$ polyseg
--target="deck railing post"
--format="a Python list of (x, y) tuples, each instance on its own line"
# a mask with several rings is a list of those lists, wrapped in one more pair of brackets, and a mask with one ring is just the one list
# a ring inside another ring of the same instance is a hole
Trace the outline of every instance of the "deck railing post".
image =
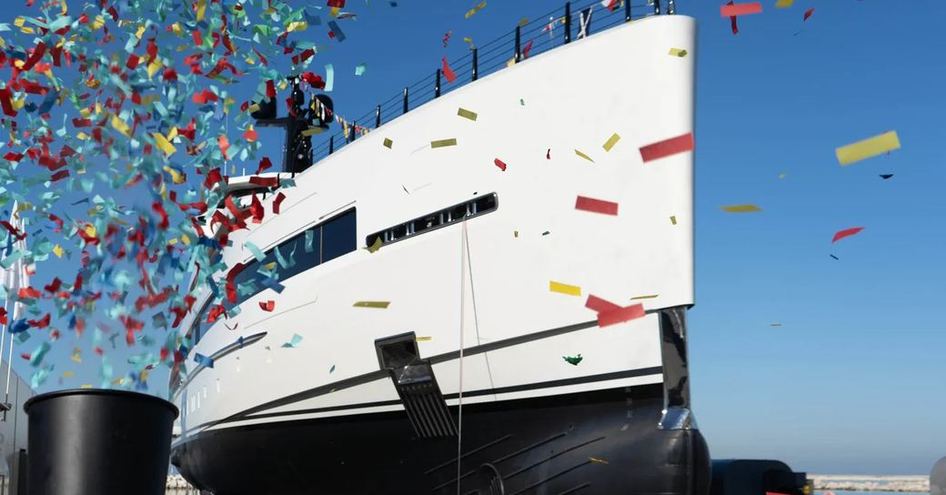
[(405, 114), (408, 112), (409, 108), (408, 99), (409, 101), (409, 88), (405, 87), (403, 91), (403, 109), (402, 113)]
[(329, 150), (328, 152), (330, 156), (334, 151), (334, 136), (332, 136), (330, 137), (329, 146)]
[(631, 5), (631, 0), (624, 0), (625, 14), (625, 22), (628, 22), (632, 20)]
[(521, 54), (520, 50), (521, 34), (521, 26), (517, 25), (515, 32), (515, 54), (514, 59), (517, 64), (520, 60)]
[(376, 108), (375, 117), (375, 126), (376, 128), (381, 126), (381, 106), (377, 104)]
[(471, 49), (472, 51), (472, 81), (476, 81), (478, 78), (478, 51), (475, 47)]
[(435, 97), (439, 97), (441, 94), (441, 69), (437, 69), (436, 71), (435, 90)]
[(571, 41), (571, 13), (570, 2), (565, 2), (564, 23), (564, 43), (566, 44)]
[(654, 13), (655, 15), (659, 15), (661, 14), (660, 1), (661, 0), (654, 0)]
[(668, 0), (668, 4), (667, 13), (670, 14), (675, 14), (675, 1), (673, 0)]

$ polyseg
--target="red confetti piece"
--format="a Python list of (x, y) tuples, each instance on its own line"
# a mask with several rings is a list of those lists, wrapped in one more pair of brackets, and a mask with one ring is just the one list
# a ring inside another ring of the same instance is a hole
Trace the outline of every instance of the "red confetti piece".
[(547, 153), (546, 156), (547, 160), (548, 160), (552, 159), (550, 157), (550, 149), (551, 148), (547, 149)]
[(651, 161), (687, 151), (692, 151), (694, 148), (694, 141), (692, 133), (682, 135), (647, 145), (640, 148), (640, 152), (642, 159), (645, 163)]
[(41, 329), (48, 327), (51, 321), (51, 317), (50, 313), (46, 313), (44, 317), (38, 320), (28, 320), (27, 322), (30, 326), (34, 328)]
[(256, 174), (262, 173), (272, 167), (272, 161), (267, 157), (263, 157), (260, 161), (256, 170)]
[(249, 183), (260, 186), (265, 187), (275, 187), (279, 185), (279, 177), (267, 177), (251, 176), (249, 179)]
[(812, 15), (815, 9), (816, 8), (810, 8), (804, 12), (803, 18), (803, 22), (808, 20)]
[(8, 324), (7, 312), (6, 308), (4, 308), (0, 307), (0, 324), (4, 325)]
[[(737, 17), (735, 16), (730, 16), (731, 26), (732, 33), (735, 35), (739, 32), (738, 28)], [(728, 0), (730, 1), (726, 4), (730, 6), (734, 5), (734, 0)]]
[(333, 8), (344, 8), (345, 4), (345, 0), (328, 0), (327, 2), (327, 6)]
[(229, 140), (226, 135), (219, 135), (218, 138), (218, 145), (225, 160), (229, 160), (229, 157), (227, 153), (230, 146)]
[(280, 206), (282, 201), (287, 197), (280, 191), (274, 199), (273, 204), (273, 214), (280, 214)]
[(8, 87), (0, 89), (0, 104), (5, 115), (12, 117), (16, 117), (17, 112), (14, 108), (12, 102), (12, 90)]
[(62, 281), (56, 276), (50, 284), (44, 286), (44, 290), (48, 292), (53, 293), (57, 292), (61, 288)]
[(302, 75), (303, 80), (304, 80), (311, 86), (317, 89), (323, 89), (325, 86), (325, 82), (322, 77), (318, 75), (311, 72), (304, 72)]
[(245, 265), (239, 262), (230, 269), (226, 277), (226, 284), (225, 286), (227, 298), (229, 302), (235, 304), (237, 300), (237, 295), (235, 281), (236, 276), (244, 270)]
[(618, 215), (618, 203), (582, 196), (577, 196), (575, 206), (576, 210), (580, 210), (610, 215)]
[(215, 102), (219, 100), (218, 96), (210, 89), (205, 89), (200, 92), (193, 94), (192, 101), (197, 104), (205, 104), (209, 102)]
[(169, 226), (169, 220), (168, 215), (163, 206), (161, 202), (155, 201), (152, 205), (152, 210), (160, 216), (161, 220), (158, 226), (161, 230), (166, 230)]
[(844, 238), (852, 236), (857, 234), (864, 230), (864, 227), (854, 227), (852, 228), (844, 229), (837, 232), (833, 235), (832, 244)]
[(585, 304), (585, 307), (599, 313), (621, 309), (621, 306), (618, 305), (604, 299), (589, 294)]
[(258, 302), (261, 309), (268, 312), (272, 312), (274, 310), (275, 306), (275, 301), (271, 300), (263, 302), (263, 301)]
[(272, 99), (276, 97), (276, 92), (275, 85), (273, 80), (267, 80), (266, 83), (266, 95), (268, 99)]
[(494, 163), (500, 170), (505, 171), (506, 171), (507, 167), (506, 163), (505, 163), (501, 160), (497, 158), (495, 160), (494, 158)]
[(22, 233), (9, 222), (5, 220), (0, 220), (0, 224), (7, 229), (9, 233), (19, 240), (23, 240), (27, 237), (27, 233), (24, 232)]
[(252, 128), (248, 128), (243, 134), (243, 138), (248, 142), (256, 142), (258, 139), (258, 132)]
[(214, 168), (208, 172), (203, 184), (204, 188), (211, 189), (215, 185), (223, 180), (219, 168)]
[(721, 17), (734, 17), (744, 15), (757, 14), (762, 12), (762, 6), (760, 2), (756, 2), (736, 4), (731, 1), (728, 3), (720, 7)]
[(446, 57), (442, 57), (442, 71), (448, 83), (452, 83), (456, 78), (455, 74), (448, 64)]
[(31, 70), (38, 61), (42, 58), (46, 51), (46, 47), (45, 43), (41, 42), (37, 44), (32, 53), (23, 66), (21, 70), (25, 72)]
[(50, 178), (50, 181), (55, 182), (69, 176), (70, 174), (69, 170), (60, 170), (52, 175)]
[(257, 195), (253, 193), (251, 203), (249, 207), (249, 211), (252, 217), (253, 223), (261, 223), (264, 217), (264, 209)]
[(641, 303), (629, 306), (603, 312), (598, 314), (598, 327), (604, 327), (629, 321), (642, 317), (647, 315)]
[(19, 299), (33, 299), (38, 298), (42, 295), (39, 291), (31, 287), (19, 288), (17, 295)]

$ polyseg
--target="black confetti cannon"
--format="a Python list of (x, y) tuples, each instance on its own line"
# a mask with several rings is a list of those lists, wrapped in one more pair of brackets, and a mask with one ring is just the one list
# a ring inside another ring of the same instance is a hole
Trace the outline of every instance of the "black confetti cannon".
[(313, 161), (311, 138), (312, 134), (321, 129), (326, 129), (333, 120), (333, 101), (325, 94), (314, 95), (306, 106), (305, 95), (300, 86), (301, 77), (292, 76), (287, 79), (292, 86), (292, 91), (287, 103), (289, 115), (285, 117), (277, 117), (277, 107), (275, 98), (269, 98), (256, 104), (259, 109), (251, 114), (259, 127), (279, 127), (285, 129), (286, 139), (284, 146), (284, 171), (295, 174), (303, 171), (312, 165)]
[(178, 415), (178, 409), (169, 402), (153, 396), (134, 392), (113, 390), (82, 389), (53, 392), (35, 396), (25, 403), (24, 408), (29, 417), (28, 428), (28, 465), (27, 494), (32, 495), (160, 495), (165, 493), (173, 421)]

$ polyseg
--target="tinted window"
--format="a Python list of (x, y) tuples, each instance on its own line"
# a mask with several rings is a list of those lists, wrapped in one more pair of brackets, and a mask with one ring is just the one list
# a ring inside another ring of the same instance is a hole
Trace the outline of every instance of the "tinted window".
[(352, 251), (356, 250), (356, 226), (355, 209), (346, 212), (324, 223), (322, 227), (322, 252), (321, 258), (323, 263)]

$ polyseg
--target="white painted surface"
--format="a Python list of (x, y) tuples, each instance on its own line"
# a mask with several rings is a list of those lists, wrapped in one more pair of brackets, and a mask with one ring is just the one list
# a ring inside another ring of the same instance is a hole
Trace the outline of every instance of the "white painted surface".
[[(685, 153), (644, 164), (637, 149), (641, 146), (693, 131), (695, 21), (685, 16), (655, 16), (618, 27), (537, 56), (453, 91), (366, 135), (295, 178), (298, 187), (286, 189), (280, 215), (271, 214), (271, 198), (265, 202), (266, 220), (229, 236), (234, 247), (224, 252), (227, 263), (244, 262), (252, 256), (241, 244), (248, 239), (265, 250), (351, 203), (357, 208), (358, 246), (364, 248), (367, 235), (486, 193), (498, 193), (499, 210), (467, 221), (472, 275), (467, 282), (463, 343), (467, 347), (591, 320), (597, 315), (583, 306), (589, 293), (626, 306), (634, 296), (659, 293), (659, 298), (642, 301), (647, 309), (693, 304), (693, 154)], [(410, 331), (433, 339), (418, 344), (423, 357), (454, 351), (460, 346), (462, 226), (453, 225), (389, 245), (372, 254), (362, 248), (283, 282), (286, 288), (280, 295), (268, 289), (243, 303), (241, 314), (227, 322), (234, 332), (217, 323), (187, 356), (190, 369), (195, 351), (208, 356), (242, 336), (267, 331), (265, 339), (219, 360), (213, 368), (200, 371), (179, 398), (185, 430), (303, 390), (377, 370), (374, 339)], [(661, 365), (656, 316), (625, 324), (589, 330), (465, 358), (463, 390), (487, 389)], [(388, 380), (312, 399), (283, 410), (386, 400), (398, 397)], [(621, 203), (617, 217), (574, 210), (577, 194)], [(434, 368), (444, 394), (460, 389), (456, 361)], [(581, 298), (549, 292), (549, 280), (582, 286)], [(351, 307), (361, 300), (391, 301), (387, 310)], [(579, 386), (578, 390), (640, 383), (642, 378)], [(456, 137), (458, 146), (431, 150), (430, 141)], [(566, 364), (560, 356), (581, 353), (585, 359), (578, 367)], [(304, 337), (298, 349), (281, 348), (296, 332)], [(456, 116), (459, 106), (478, 113), (476, 122)], [(609, 153), (601, 145), (615, 132), (622, 137)], [(277, 305), (273, 313), (262, 312), (257, 302), (273, 299)], [(207, 395), (182, 406), (181, 399), (206, 389)], [(688, 50), (685, 58), (667, 55), (671, 47)], [(509, 164), (505, 173), (492, 164), (495, 157)], [(593, 157), (595, 164), (578, 157), (575, 148)], [(381, 146), (384, 138), (393, 139), (393, 150)], [(562, 393), (550, 388), (537, 394)]]

